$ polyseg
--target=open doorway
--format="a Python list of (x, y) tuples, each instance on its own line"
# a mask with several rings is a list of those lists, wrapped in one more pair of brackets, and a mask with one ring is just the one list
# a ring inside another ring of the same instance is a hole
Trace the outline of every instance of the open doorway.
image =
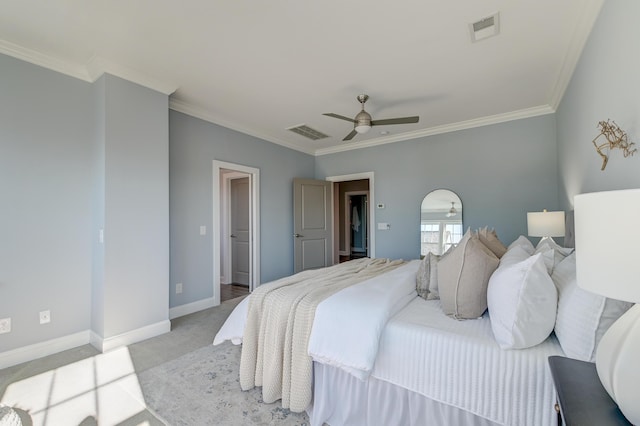
[(375, 223), (373, 193), (373, 172), (365, 172), (356, 174), (328, 177), (327, 180), (332, 181), (334, 186), (333, 190), (334, 198), (333, 202), (334, 254), (334, 263), (342, 262), (363, 257), (375, 257), (375, 234), (372, 230), (371, 224)]
[(213, 249), (213, 282), (214, 304), (218, 304), (223, 300), (249, 292), (259, 285), (259, 191), (259, 170), (246, 166), (213, 160), (213, 167)]
[[(341, 255), (347, 256), (349, 260), (360, 258), (367, 257), (369, 252), (368, 247), (369, 224), (368, 215), (368, 180), (364, 181), (351, 181), (354, 182), (366, 184), (367, 190), (361, 191), (349, 191), (345, 192), (345, 211), (344, 215), (345, 219), (343, 226), (344, 230), (344, 251)], [(343, 184), (351, 183), (350, 181)]]

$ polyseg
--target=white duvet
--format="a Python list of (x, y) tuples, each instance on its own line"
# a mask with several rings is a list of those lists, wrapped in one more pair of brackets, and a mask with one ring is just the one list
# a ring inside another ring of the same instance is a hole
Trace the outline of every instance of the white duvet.
[[(414, 260), (391, 271), (344, 289), (322, 301), (317, 307), (309, 344), (308, 353), (314, 360), (341, 368), (363, 381), (370, 374), (376, 358), (380, 336), (388, 320), (416, 296), (415, 287), (415, 278), (420, 261)], [(241, 344), (245, 328), (250, 295), (237, 305), (214, 338), (213, 345), (229, 341), (236, 345)]]
[(320, 303), (317, 309), (309, 343), (308, 353), (315, 361), (341, 368), (362, 380), (366, 379), (373, 368), (377, 354), (381, 334), (389, 319), (412, 300), (417, 297), (415, 286), (416, 274), (421, 261), (415, 260), (394, 270), (343, 290)]
[(235, 345), (241, 345), (247, 316), (249, 300), (250, 296), (244, 298), (234, 309), (214, 338), (213, 345), (217, 345), (229, 340)]

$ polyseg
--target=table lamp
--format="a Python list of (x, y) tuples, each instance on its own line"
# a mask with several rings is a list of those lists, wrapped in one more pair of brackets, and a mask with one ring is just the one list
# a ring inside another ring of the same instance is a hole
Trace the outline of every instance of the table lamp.
[(550, 212), (545, 209), (541, 212), (528, 212), (527, 217), (528, 235), (534, 237), (543, 237), (543, 240), (547, 238), (552, 239), (552, 237), (563, 237), (565, 233), (565, 218), (564, 211), (552, 211)]
[[(577, 285), (584, 289), (614, 299), (636, 303), (640, 302), (640, 223), (640, 189), (632, 189), (581, 194), (574, 197)], [(600, 341), (596, 354), (596, 368), (602, 384), (624, 415), (631, 423), (640, 425), (640, 306), (636, 304), (618, 319), (606, 332)]]

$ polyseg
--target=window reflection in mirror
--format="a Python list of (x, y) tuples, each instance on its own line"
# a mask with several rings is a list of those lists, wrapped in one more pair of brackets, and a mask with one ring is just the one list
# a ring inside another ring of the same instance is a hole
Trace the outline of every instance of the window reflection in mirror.
[(421, 249), (421, 257), (431, 252), (437, 255), (441, 255), (454, 246), (460, 241), (463, 235), (462, 210), (462, 203), (459, 197), (453, 191), (442, 189), (438, 189), (433, 191), (426, 195), (421, 204), (421, 222), (420, 227)]

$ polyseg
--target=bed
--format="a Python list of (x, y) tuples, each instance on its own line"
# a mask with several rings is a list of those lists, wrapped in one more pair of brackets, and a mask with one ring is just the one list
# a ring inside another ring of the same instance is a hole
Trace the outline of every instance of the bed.
[[(417, 277), (423, 274), (428, 260), (394, 261), (379, 259), (361, 259), (321, 270), (309, 271), (264, 285), (237, 306), (216, 336), (214, 345), (228, 340), (244, 345), (240, 373), (243, 390), (262, 385), (265, 403), (281, 399), (284, 408), (308, 412), (311, 425), (443, 425), (454, 424), (487, 425), (556, 425), (557, 419), (554, 409), (555, 393), (547, 362), (550, 355), (565, 355), (592, 361), (600, 329), (607, 327), (607, 318), (619, 316), (627, 307), (603, 298), (583, 294), (575, 285), (575, 266), (571, 250), (558, 247), (534, 247), (522, 236), (504, 249), (495, 267), (458, 271), (457, 280), (466, 274), (475, 280), (483, 274), (487, 277), (484, 289), (489, 309), (483, 308), (479, 316), (462, 320), (449, 312), (446, 298), (418, 297)], [(503, 293), (510, 291), (520, 297), (528, 292), (530, 299), (518, 314), (520, 318), (508, 320), (515, 309)], [(299, 286), (307, 290), (295, 290), (287, 307), (282, 309), (283, 293)], [(467, 255), (472, 251), (469, 245), (461, 262), (468, 267), (479, 263)], [(273, 333), (272, 318), (277, 318), (284, 333)], [(368, 270), (370, 262), (378, 270), (355, 279), (359, 271)], [(482, 244), (482, 256), (489, 258), (486, 244)], [(480, 237), (467, 236), (479, 246)], [(509, 290), (496, 295), (502, 284)], [(541, 306), (538, 299), (545, 299), (546, 308)], [(324, 276), (328, 289), (322, 291)], [(300, 338), (299, 328), (306, 330)]]

